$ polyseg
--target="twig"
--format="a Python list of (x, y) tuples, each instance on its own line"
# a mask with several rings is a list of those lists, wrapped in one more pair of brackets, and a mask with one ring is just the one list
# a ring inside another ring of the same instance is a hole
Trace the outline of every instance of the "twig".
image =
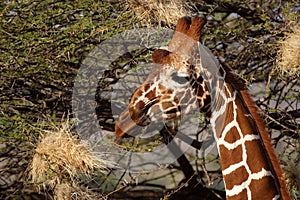
[(291, 132), (296, 133), (294, 134), (299, 134), (300, 136), (300, 131), (290, 129), (290, 128), (284, 125), (269, 115), (265, 113), (262, 113), (273, 122), (278, 125), (285, 129), (290, 131)]

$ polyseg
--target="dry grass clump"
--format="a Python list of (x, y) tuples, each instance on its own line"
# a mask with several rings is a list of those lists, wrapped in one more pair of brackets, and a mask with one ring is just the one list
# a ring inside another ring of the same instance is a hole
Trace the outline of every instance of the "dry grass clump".
[(137, 18), (147, 24), (147, 25), (156, 24), (162, 25), (163, 24), (170, 25), (176, 25), (178, 19), (184, 16), (188, 15), (188, 10), (184, 8), (183, 1), (181, 0), (128, 0), (128, 6), (135, 14)]
[(293, 32), (286, 34), (285, 38), (281, 41), (280, 42), (280, 48), (278, 53), (277, 62), (278, 63), (277, 70), (278, 70), (283, 74), (287, 74), (285, 75), (291, 76), (296, 74), (298, 76), (300, 75), (299, 70), (300, 72), (300, 28), (299, 26), (295, 28)]
[[(29, 174), (32, 182), (36, 183), (45, 189), (50, 188), (55, 190), (56, 199), (66, 199), (62, 196), (68, 197), (67, 192), (70, 196), (75, 187), (77, 194), (84, 192), (77, 191), (76, 180), (79, 174), (83, 174), (88, 175), (95, 171), (100, 172), (104, 172), (106, 168), (113, 164), (95, 157), (77, 137), (72, 134), (70, 126), (68, 122), (63, 123), (61, 128), (56, 127), (54, 131), (44, 131), (43, 136), (36, 148), (36, 152), (31, 163)], [(63, 190), (62, 187), (68, 187)]]
[(80, 187), (74, 183), (61, 183), (56, 186), (54, 194), (55, 194), (54, 199), (59, 200), (70, 200), (72, 199), (89, 200), (99, 199), (103, 200), (107, 199), (107, 198), (90, 190), (89, 189)]

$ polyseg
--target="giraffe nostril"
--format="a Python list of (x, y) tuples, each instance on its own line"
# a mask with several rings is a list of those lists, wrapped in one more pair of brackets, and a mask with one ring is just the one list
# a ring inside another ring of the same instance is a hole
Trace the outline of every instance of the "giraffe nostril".
[(188, 77), (186, 76), (181, 76), (176, 72), (172, 74), (171, 75), (172, 80), (180, 84), (184, 84), (188, 82)]

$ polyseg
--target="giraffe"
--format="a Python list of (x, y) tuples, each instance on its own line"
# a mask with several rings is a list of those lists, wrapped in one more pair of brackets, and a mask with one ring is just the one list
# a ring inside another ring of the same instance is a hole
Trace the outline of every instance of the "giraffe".
[[(158, 49), (153, 52), (152, 57), (154, 66), (147, 79), (134, 93), (126, 109), (120, 116), (115, 126), (116, 137), (126, 137), (139, 134), (137, 127), (143, 127), (154, 121), (169, 120), (183, 115), (198, 106), (210, 121), (211, 127), (217, 144), (226, 193), (226, 199), (285, 199), (291, 199), (287, 190), (285, 184), (278, 160), (274, 152), (269, 135), (258, 109), (247, 91), (246, 82), (237, 75), (226, 65), (218, 62), (209, 50), (200, 43), (201, 31), (205, 23), (205, 19), (200, 17), (183, 17), (178, 21), (175, 32), (168, 46), (168, 50)], [(220, 66), (216, 69), (205, 66), (205, 64)], [(188, 84), (191, 87), (183, 87)]]

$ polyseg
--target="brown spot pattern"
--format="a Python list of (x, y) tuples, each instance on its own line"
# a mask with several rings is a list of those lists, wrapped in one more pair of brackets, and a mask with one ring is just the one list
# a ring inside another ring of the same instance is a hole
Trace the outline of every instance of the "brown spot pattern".
[(228, 150), (224, 145), (220, 145), (219, 147), (220, 153), (220, 158), (223, 170), (229, 167), (230, 165), (241, 162), (242, 160), (242, 146), (240, 145), (236, 147), (236, 148), (232, 150)]
[[(255, 200), (270, 200), (278, 193), (275, 189), (274, 180), (271, 176), (266, 176), (259, 180), (252, 180), (249, 187), (252, 192), (252, 199)], [(268, 191), (265, 191), (266, 188), (268, 188)]]
[(230, 132), (226, 134), (225, 138), (224, 139), (225, 141), (229, 143), (233, 143), (240, 139), (241, 139), (241, 138), (238, 131), (236, 127), (232, 127), (230, 130)]
[(230, 174), (224, 176), (224, 179), (226, 183), (226, 189), (232, 189), (235, 185), (239, 185), (244, 182), (248, 179), (249, 175), (247, 171), (244, 166), (243, 166), (234, 171)]
[(154, 88), (154, 89), (148, 92), (148, 93), (144, 96), (150, 100), (154, 99), (156, 96), (156, 88)]
[(259, 140), (251, 140), (253, 141), (249, 141), (245, 142), (245, 145), (247, 153), (247, 163), (252, 173), (256, 173), (262, 170), (262, 168), (269, 170), (269, 166), (268, 162), (265, 158), (265, 153), (263, 150)]

